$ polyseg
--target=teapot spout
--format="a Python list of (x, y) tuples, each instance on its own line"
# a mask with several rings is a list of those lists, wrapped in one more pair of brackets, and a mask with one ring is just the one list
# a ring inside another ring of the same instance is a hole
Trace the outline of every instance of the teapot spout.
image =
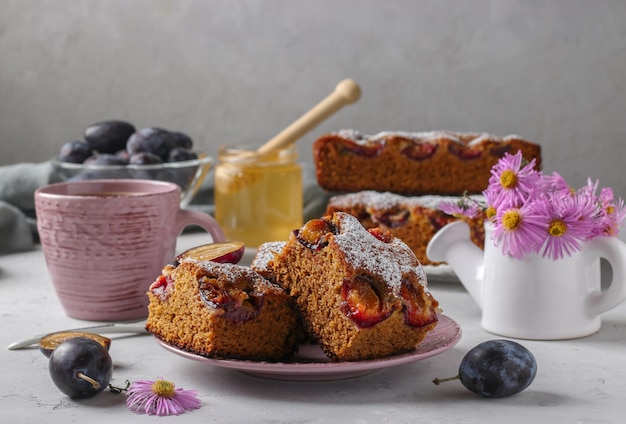
[(461, 282), (465, 287), (482, 310), (482, 291), (484, 272), (484, 252), (472, 242), (470, 236), (470, 229), (468, 224), (462, 221), (456, 221), (445, 226), (438, 231), (428, 244), (426, 254), (431, 261), (438, 262), (446, 262), (453, 270)]

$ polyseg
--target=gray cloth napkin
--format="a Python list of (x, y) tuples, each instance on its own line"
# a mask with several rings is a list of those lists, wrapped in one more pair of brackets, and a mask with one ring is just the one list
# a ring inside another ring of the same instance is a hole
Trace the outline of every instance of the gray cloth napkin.
[(26, 163), (4, 166), (0, 167), (0, 254), (29, 250), (34, 247), (36, 240), (36, 227), (34, 205), (34, 191), (39, 187), (52, 182), (56, 179), (50, 161), (41, 163)]
[[(37, 188), (52, 183), (60, 181), (50, 162), (41, 163), (26, 163), (4, 166), (0, 166), (0, 254), (23, 251), (33, 249), (37, 240), (34, 200), (34, 193)], [(303, 212), (305, 221), (320, 216), (324, 213), (329, 196), (317, 184), (314, 170), (305, 166), (303, 172)], [(213, 178), (209, 175), (194, 199), (191, 206), (208, 213), (213, 213)]]

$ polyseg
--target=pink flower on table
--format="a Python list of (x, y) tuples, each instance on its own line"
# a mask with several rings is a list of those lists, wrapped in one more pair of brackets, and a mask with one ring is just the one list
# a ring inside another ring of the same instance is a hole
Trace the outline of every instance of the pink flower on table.
[(147, 380), (139, 380), (131, 384), (127, 392), (128, 396), (126, 402), (130, 410), (137, 413), (145, 413), (149, 415), (178, 415), (183, 413), (188, 410), (199, 408), (201, 403), (197, 396), (197, 391), (193, 390), (186, 390), (175, 387), (174, 383), (160, 378), (155, 381)]

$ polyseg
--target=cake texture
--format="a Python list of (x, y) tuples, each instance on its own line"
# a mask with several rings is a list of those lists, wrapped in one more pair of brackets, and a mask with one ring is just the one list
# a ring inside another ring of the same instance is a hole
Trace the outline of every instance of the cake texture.
[[(366, 229), (378, 228), (384, 232), (388, 231), (406, 243), (414, 253), (422, 265), (439, 265), (440, 263), (431, 261), (426, 254), (426, 247), (433, 236), (444, 226), (456, 220), (464, 220), (470, 227), (470, 235), (473, 242), (482, 249), (484, 248), (484, 219), (482, 215), (476, 218), (460, 217), (455, 217), (442, 212), (439, 208), (440, 202), (453, 202), (459, 200), (459, 197), (428, 195), (430, 196), (404, 196), (388, 192), (365, 191), (336, 195), (330, 198), (326, 210), (326, 214), (331, 214), (335, 212), (346, 212), (356, 217)], [(473, 196), (479, 200), (482, 196)]]
[(536, 158), (536, 168), (541, 168), (541, 150), (539, 145), (515, 135), (499, 137), (483, 133), (468, 133), (443, 131), (423, 132), (384, 132), (374, 135), (366, 135), (354, 130), (342, 130), (319, 137), (313, 144), (313, 156), (318, 184), (324, 189), (331, 192), (356, 192), (365, 190), (386, 191), (408, 195), (436, 194), (447, 195), (479, 194), (487, 187), (491, 169), (505, 153), (515, 154), (519, 149), (528, 161)]
[[(273, 268), (274, 264), (274, 258), (279, 255), (286, 244), (286, 241), (273, 241), (271, 242), (267, 242), (260, 245), (251, 263), (250, 267), (265, 278), (274, 283), (276, 283), (276, 275)], [(298, 309), (296, 307), (295, 309), (298, 315), (298, 324), (295, 333), (298, 344), (316, 344), (315, 340), (307, 331), (304, 318)]]
[(195, 354), (217, 358), (277, 361), (289, 357), (297, 350), (296, 334), (298, 320), (293, 301), (280, 287), (271, 283), (250, 268), (237, 265), (187, 259), (175, 265), (167, 265), (148, 291), (149, 303), (149, 312), (146, 329), (164, 342)]
[(277, 283), (293, 296), (309, 333), (332, 360), (353, 361), (381, 358), (414, 350), (422, 339), (436, 326), (439, 310), (438, 303), (428, 291), (426, 277), (419, 262), (409, 247), (399, 239), (377, 229), (368, 231), (350, 214), (339, 212), (309, 221), (292, 233), (282, 249), (270, 263)]
[(286, 243), (285, 241), (273, 241), (271, 242), (265, 242), (259, 246), (256, 253), (251, 262), (250, 267), (255, 271), (270, 281), (275, 282), (275, 276), (272, 267), (274, 258), (282, 251)]

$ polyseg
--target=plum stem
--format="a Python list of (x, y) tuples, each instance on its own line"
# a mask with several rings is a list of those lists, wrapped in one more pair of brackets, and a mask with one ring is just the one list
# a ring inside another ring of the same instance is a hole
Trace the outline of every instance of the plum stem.
[(449, 381), (456, 380), (460, 379), (460, 374), (457, 374), (457, 375), (453, 377), (443, 378), (436, 378), (432, 381), (435, 385), (439, 385), (441, 383), (447, 382)]
[(76, 374), (77, 377), (84, 380), (88, 382), (93, 386), (94, 390), (99, 390), (101, 386), (99, 382), (81, 372), (82, 371), (78, 371)]

